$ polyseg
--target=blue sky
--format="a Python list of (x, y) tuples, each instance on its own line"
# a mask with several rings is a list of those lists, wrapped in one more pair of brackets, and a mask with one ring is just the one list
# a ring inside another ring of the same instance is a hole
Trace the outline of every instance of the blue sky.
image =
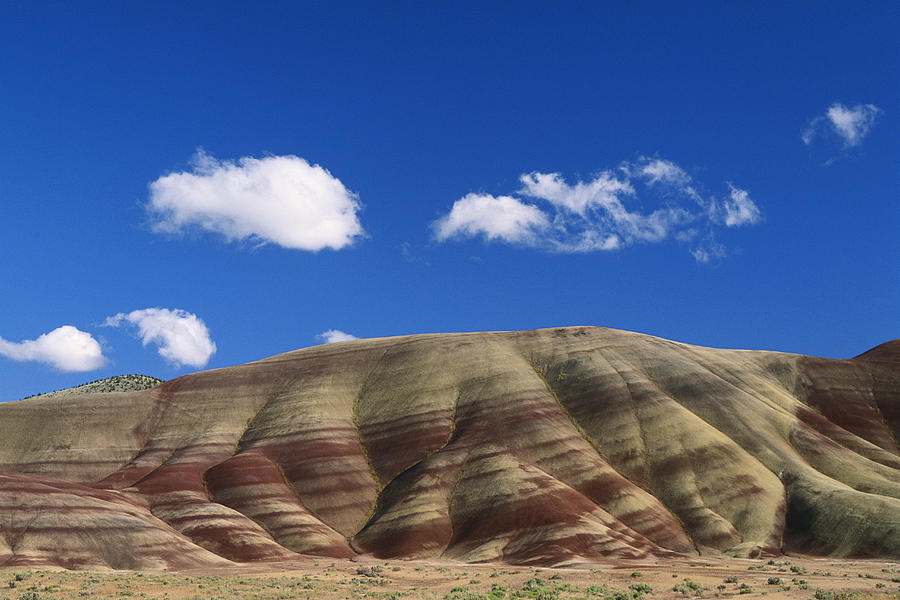
[(11, 400), (120, 373), (145, 373), (167, 379), (202, 368), (229, 366), (321, 342), (324, 331), (337, 330), (359, 337), (589, 324), (639, 331), (694, 344), (849, 357), (900, 334), (900, 227), (897, 3), (625, 3), (247, 3), (20, 3), (0, 7), (0, 207), (0, 400)]

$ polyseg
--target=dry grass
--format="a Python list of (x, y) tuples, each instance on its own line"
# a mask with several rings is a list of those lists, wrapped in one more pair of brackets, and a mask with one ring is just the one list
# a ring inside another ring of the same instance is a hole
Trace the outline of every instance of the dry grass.
[(227, 570), (181, 573), (107, 572), (81, 572), (15, 569), (0, 570), (0, 600), (140, 599), (177, 600), (284, 600), (289, 599), (328, 600), (340, 598), (394, 600), (622, 600), (702, 597), (707, 598), (779, 598), (829, 600), (855, 600), (900, 598), (900, 563), (785, 558), (771, 561), (732, 560), (688, 560), (664, 563), (631, 562), (567, 569), (556, 569), (494, 565), (467, 565), (432, 562), (303, 560), (295, 563), (242, 566)]

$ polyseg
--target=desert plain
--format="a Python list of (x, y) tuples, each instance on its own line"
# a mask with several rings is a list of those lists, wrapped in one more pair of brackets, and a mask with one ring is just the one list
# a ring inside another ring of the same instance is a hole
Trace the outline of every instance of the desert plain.
[(770, 598), (830, 600), (855, 600), (900, 598), (900, 561), (842, 560), (786, 556), (767, 560), (712, 558), (672, 559), (664, 561), (617, 561), (574, 568), (521, 567), (504, 564), (464, 564), (442, 561), (381, 561), (364, 558), (351, 561), (302, 557), (292, 562), (235, 566), (221, 569), (200, 569), (177, 572), (84, 571), (9, 569), (0, 570), (0, 600), (63, 600), (90, 598), (117, 600), (131, 598), (182, 600), (336, 600), (340, 599), (411, 600), (599, 600), (707, 598)]

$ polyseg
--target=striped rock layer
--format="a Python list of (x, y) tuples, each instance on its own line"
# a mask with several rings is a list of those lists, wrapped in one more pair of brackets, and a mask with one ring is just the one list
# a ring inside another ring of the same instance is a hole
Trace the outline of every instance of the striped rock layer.
[(422, 335), (346, 342), (299, 350), (245, 365), (188, 375), (144, 391), (29, 399), (0, 405), (0, 565), (52, 565), (70, 568), (175, 569), (296, 557), (297, 553), (344, 558), (364, 553), (380, 557), (560, 565), (614, 558), (646, 558), (719, 553), (748, 556), (796, 552), (835, 556), (900, 557), (900, 339), (846, 361), (758, 351), (713, 350), (605, 328), (574, 327), (523, 332)]

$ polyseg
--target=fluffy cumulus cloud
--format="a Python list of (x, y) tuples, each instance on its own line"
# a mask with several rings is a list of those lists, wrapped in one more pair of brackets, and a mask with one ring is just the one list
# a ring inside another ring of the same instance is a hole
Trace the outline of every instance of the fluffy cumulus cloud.
[(449, 213), (433, 223), (433, 229), (436, 237), (440, 242), (453, 237), (472, 237), (480, 234), (490, 240), (497, 239), (511, 243), (528, 243), (536, 239), (540, 231), (544, 230), (549, 224), (548, 218), (539, 208), (508, 196), (495, 197), (487, 194), (469, 194), (456, 202)]
[(345, 341), (349, 341), (358, 339), (357, 337), (348, 333), (335, 329), (330, 329), (316, 336), (317, 340), (325, 344)]
[(0, 355), (18, 361), (29, 361), (45, 363), (63, 371), (89, 371), (97, 369), (105, 365), (107, 360), (103, 355), (100, 344), (89, 334), (69, 325), (65, 325), (39, 336), (37, 339), (11, 342), (0, 337)]
[[(613, 170), (603, 171), (587, 181), (568, 182), (558, 173), (533, 172), (520, 176), (521, 187), (515, 195), (468, 194), (454, 203), (450, 211), (432, 224), (436, 239), (442, 242), (452, 238), (479, 238), (559, 252), (584, 252), (617, 250), (638, 243), (657, 243), (671, 238), (693, 246), (689, 250), (698, 262), (708, 262), (724, 256), (724, 249), (714, 241), (713, 229), (720, 226), (733, 227), (753, 224), (761, 221), (761, 211), (747, 191), (729, 184), (729, 194), (723, 198), (702, 195), (690, 175), (676, 163), (664, 159), (643, 157), (636, 161), (623, 163)], [(653, 210), (644, 208), (654, 202), (658, 205)]]
[(870, 104), (859, 104), (849, 108), (840, 103), (833, 103), (824, 114), (813, 119), (801, 136), (802, 141), (807, 145), (811, 145), (816, 137), (826, 132), (830, 132), (836, 135), (842, 141), (844, 148), (859, 146), (870, 131), (878, 116), (883, 111), (874, 105)]
[(242, 157), (236, 161), (218, 160), (201, 150), (195, 154), (192, 171), (171, 173), (150, 183), (150, 198), (147, 206), (155, 232), (175, 234), (194, 227), (220, 234), (230, 241), (243, 240), (259, 243), (273, 243), (286, 248), (313, 251), (329, 248), (337, 250), (350, 245), (364, 233), (358, 217), (360, 206), (357, 197), (323, 167), (314, 165), (297, 156)]
[(121, 313), (107, 318), (103, 325), (115, 327), (125, 324), (136, 327), (144, 346), (152, 343), (157, 346), (159, 355), (176, 366), (187, 365), (194, 367), (204, 367), (216, 350), (216, 346), (205, 323), (196, 315), (180, 309), (148, 308), (127, 313)]

